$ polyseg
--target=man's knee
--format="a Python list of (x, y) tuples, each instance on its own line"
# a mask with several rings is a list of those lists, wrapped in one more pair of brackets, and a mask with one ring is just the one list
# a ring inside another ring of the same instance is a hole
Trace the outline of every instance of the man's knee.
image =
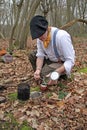
[(36, 51), (31, 51), (33, 52), (30, 52), (28, 57), (30, 61), (31, 61), (31, 60), (36, 58)]
[(34, 52), (30, 52), (28, 57), (34, 71), (36, 70), (36, 51), (32, 51)]

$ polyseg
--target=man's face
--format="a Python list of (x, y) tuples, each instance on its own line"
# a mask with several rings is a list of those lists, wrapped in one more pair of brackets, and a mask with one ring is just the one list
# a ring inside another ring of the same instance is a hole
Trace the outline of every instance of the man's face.
[(38, 38), (42, 41), (45, 41), (47, 37), (47, 31), (40, 37)]

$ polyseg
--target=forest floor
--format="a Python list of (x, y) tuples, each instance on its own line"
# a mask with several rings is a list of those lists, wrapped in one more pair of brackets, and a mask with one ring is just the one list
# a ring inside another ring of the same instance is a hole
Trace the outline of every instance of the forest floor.
[[(17, 92), (18, 84), (21, 83), (25, 82), (29, 83), (31, 91), (37, 91), (41, 92), (40, 88), (36, 84), (33, 77), (33, 71), (30, 63), (28, 59), (28, 56), (29, 52), (35, 48), (35, 44), (30, 44), (26, 50), (15, 50), (13, 54), (13, 61), (10, 63), (5, 63), (1, 61), (0, 62), (0, 87), (0, 97), (3, 96), (7, 99), (4, 103), (0, 103), (0, 130), (53, 130), (87, 130), (87, 39), (85, 38), (74, 38), (74, 45), (76, 53), (76, 63), (74, 68), (73, 69), (72, 74), (72, 78), (65, 80), (66, 79), (61, 79), (56, 86), (53, 86), (49, 87), (47, 91), (42, 92), (41, 97), (39, 98), (34, 99), (30, 99), (26, 101), (21, 101), (17, 99)], [(6, 40), (2, 40), (1, 38), (0, 43), (0, 48), (8, 48), (8, 41)]]

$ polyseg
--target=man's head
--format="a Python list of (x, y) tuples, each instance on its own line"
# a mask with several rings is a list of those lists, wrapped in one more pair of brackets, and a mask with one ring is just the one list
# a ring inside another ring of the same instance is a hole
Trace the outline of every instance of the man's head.
[(32, 39), (35, 39), (41, 37), (46, 31), (48, 27), (48, 22), (45, 18), (45, 17), (38, 15), (36, 16), (34, 16), (31, 20), (30, 24), (30, 28)]

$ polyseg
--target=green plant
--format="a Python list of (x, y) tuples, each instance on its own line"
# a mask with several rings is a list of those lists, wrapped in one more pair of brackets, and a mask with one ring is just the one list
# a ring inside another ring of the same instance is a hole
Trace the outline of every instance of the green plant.
[(7, 120), (4, 120), (2, 124), (0, 121), (0, 130), (9, 130), (13, 129), (14, 130), (18, 130), (19, 123), (18, 125), (18, 123), (13, 116), (13, 114), (11, 113), (5, 113), (5, 118), (7, 118)]
[(17, 92), (13, 93), (12, 93), (8, 95), (8, 98), (13, 101), (16, 100), (17, 100)]
[(20, 127), (20, 130), (35, 130), (30, 126), (29, 126), (27, 121), (24, 121)]
[(85, 68), (79, 69), (78, 71), (83, 73), (87, 73), (87, 67)]
[(31, 92), (36, 91), (40, 91), (40, 87), (38, 86), (34, 87), (32, 87), (31, 90)]
[(63, 89), (68, 87), (62, 83), (59, 83), (58, 86)]
[(58, 94), (58, 98), (61, 99), (62, 99), (66, 96), (67, 96), (68, 93), (63, 91), (59, 91)]
[(50, 92), (48, 93), (47, 93), (46, 97), (47, 95), (47, 99), (48, 98), (52, 96), (52, 93)]
[(23, 126), (19, 129), (22, 130), (34, 130), (32, 127), (24, 125), (21, 125)]
[(20, 125), (14, 117), (12, 113), (5, 113), (5, 118), (8, 120), (6, 120), (1, 121), (0, 119), (0, 130), (36, 130), (30, 126), (27, 121), (25, 121)]

